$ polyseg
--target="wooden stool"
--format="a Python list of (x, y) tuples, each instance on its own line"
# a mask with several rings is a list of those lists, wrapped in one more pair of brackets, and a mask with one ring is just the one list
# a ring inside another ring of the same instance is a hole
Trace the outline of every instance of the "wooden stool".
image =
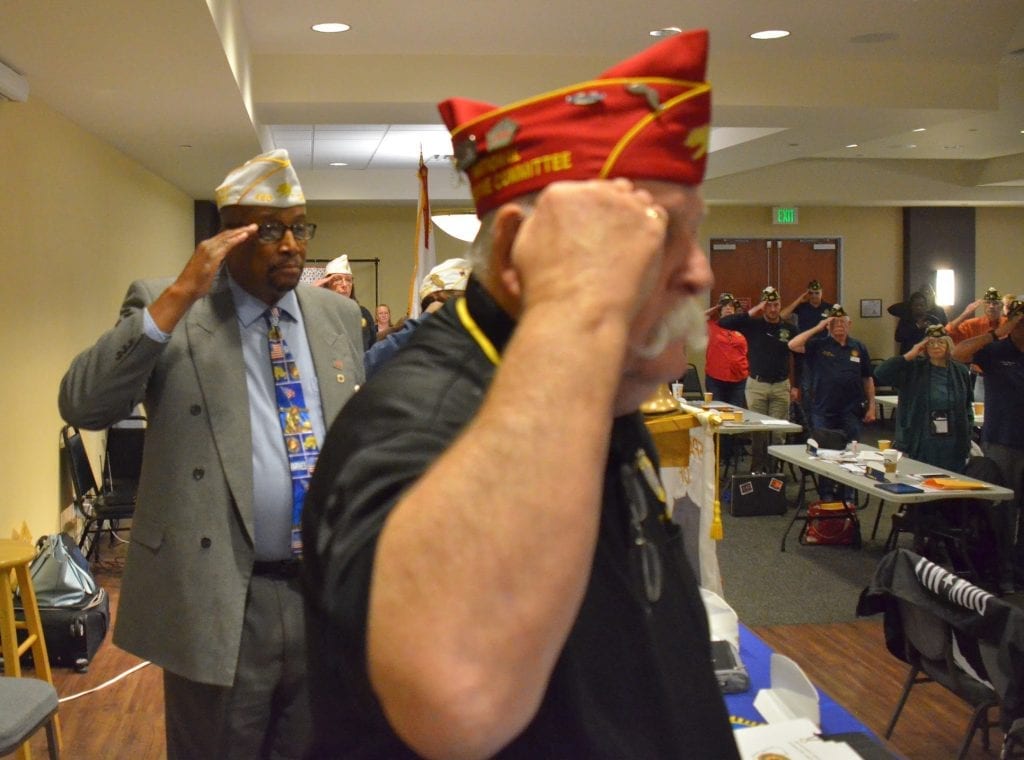
[[(52, 685), (53, 681), (33, 585), (29, 571), (29, 565), (36, 555), (34, 547), (21, 541), (5, 540), (0, 539), (0, 634), (5, 676), (21, 677), (20, 657), (28, 650), (32, 652), (36, 677)], [(14, 590), (12, 582), (12, 571), (17, 580), (25, 621), (16, 621), (14, 609)], [(25, 742), (15, 755), (20, 760), (28, 760), (30, 756), (29, 745)], [(62, 742), (58, 716), (54, 716), (53, 722), (58, 748)], [(17, 629), (25, 630), (27, 634), (26, 640), (19, 645), (17, 638)]]

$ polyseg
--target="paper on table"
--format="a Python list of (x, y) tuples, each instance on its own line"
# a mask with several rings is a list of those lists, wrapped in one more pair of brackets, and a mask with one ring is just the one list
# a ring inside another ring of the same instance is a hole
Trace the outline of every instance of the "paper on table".
[(816, 725), (820, 725), (820, 711), (817, 691), (799, 665), (789, 658), (773, 652), (770, 662), (770, 689), (760, 689), (754, 701), (755, 707), (768, 723), (772, 723), (799, 718), (807, 718)]
[(880, 451), (862, 451), (857, 454), (858, 461), (867, 462), (880, 462), (884, 461), (883, 453)]
[(738, 750), (743, 760), (754, 760), (768, 756), (776, 756), (786, 758), (814, 758), (818, 760), (856, 760), (861, 756), (845, 743), (822, 740), (818, 735), (815, 725), (806, 719), (797, 719), (784, 722), (741, 729), (734, 732)]
[(772, 426), (785, 426), (790, 424), (787, 420), (771, 419), (763, 419), (759, 422), (763, 425)]

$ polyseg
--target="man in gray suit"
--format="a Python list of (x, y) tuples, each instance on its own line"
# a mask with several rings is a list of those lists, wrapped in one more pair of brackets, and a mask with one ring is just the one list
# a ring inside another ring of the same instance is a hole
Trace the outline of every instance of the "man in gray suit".
[(301, 452), (312, 462), (331, 422), (364, 378), (358, 305), (329, 291), (299, 284), (308, 244), (316, 228), (306, 220), (305, 200), (286, 151), (278, 150), (257, 157), (230, 173), (216, 192), (223, 230), (201, 243), (175, 281), (135, 281), (129, 288), (116, 325), (73, 361), (61, 384), (59, 406), (64, 419), (88, 430), (107, 427), (144, 401), (149, 421), (140, 486), (114, 636), (117, 645), (164, 668), (168, 758), (293, 758), (304, 754), (310, 730), (305, 661), (305, 639), (298, 571), (301, 542), (294, 544), (307, 472), (296, 475), (296, 441), (289, 441), (271, 362), (269, 306), (278, 308), (289, 376), (300, 389), (301, 406), (289, 410), (302, 420)]

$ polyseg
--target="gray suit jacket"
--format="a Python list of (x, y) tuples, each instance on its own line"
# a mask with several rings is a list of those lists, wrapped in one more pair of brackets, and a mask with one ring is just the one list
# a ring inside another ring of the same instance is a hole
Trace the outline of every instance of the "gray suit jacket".
[[(79, 427), (99, 430), (128, 415), (137, 403), (144, 400), (148, 422), (141, 479), (114, 635), (115, 644), (190, 680), (225, 686), (233, 684), (248, 585), (254, 563), (252, 440), (241, 338), (231, 293), (222, 277), (207, 296), (195, 303), (166, 344), (154, 342), (143, 334), (143, 311), (171, 281), (136, 281), (129, 287), (117, 325), (74, 359), (60, 386), (59, 403), (62, 418)], [(325, 424), (329, 427), (344, 404), (364, 380), (359, 307), (352, 300), (323, 289), (300, 285), (296, 291), (319, 384)]]

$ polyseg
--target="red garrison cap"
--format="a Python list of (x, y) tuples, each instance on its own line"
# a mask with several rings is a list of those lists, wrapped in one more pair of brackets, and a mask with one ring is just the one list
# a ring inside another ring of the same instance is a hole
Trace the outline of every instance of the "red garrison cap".
[(695, 185), (703, 180), (710, 136), (710, 86), (705, 80), (708, 36), (706, 30), (694, 30), (670, 37), (604, 72), (597, 79), (568, 86), (502, 107), (456, 98), (440, 103), (439, 112), (451, 132), (457, 167), (468, 175), (478, 217), (521, 195), (534, 192), (555, 181), (621, 177), (660, 180)]

